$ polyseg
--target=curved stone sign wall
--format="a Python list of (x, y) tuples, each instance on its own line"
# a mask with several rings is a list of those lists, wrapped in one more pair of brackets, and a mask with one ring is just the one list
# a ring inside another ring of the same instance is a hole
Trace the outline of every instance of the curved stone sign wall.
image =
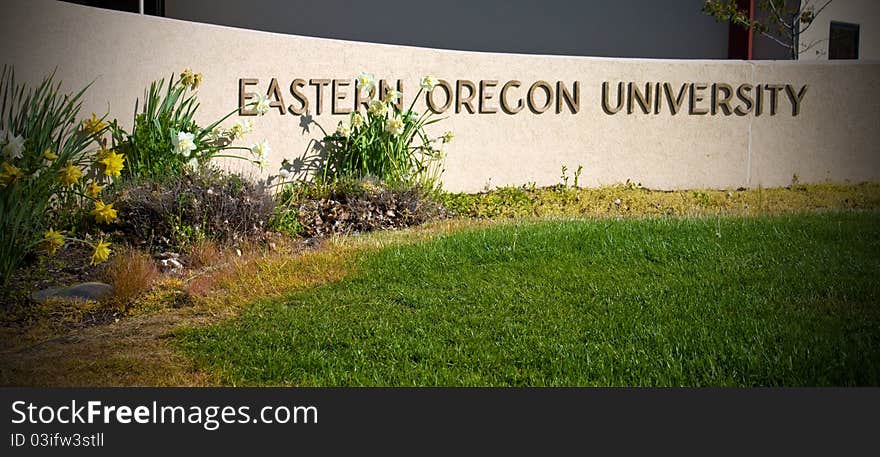
[(356, 91), (355, 75), (365, 70), (382, 79), (379, 90), (396, 89), (403, 93), (401, 104), (410, 105), (425, 74), (437, 76), (440, 84), (414, 101), (417, 110), (430, 109), (445, 118), (433, 133), (454, 132), (455, 140), (446, 146), (444, 188), (474, 192), (487, 186), (559, 183), (562, 166), (572, 170), (583, 166), (580, 184), (592, 186), (632, 180), (654, 189), (767, 187), (789, 185), (796, 174), (800, 182), (856, 182), (880, 179), (878, 148), (880, 144), (880, 62), (764, 62), (622, 59), (521, 55), (450, 51), (352, 42), (267, 33), (94, 9), (46, 0), (5, 2), (0, 24), (0, 42), (4, 43), (2, 62), (15, 65), (18, 76), (36, 81), (55, 67), (68, 90), (96, 80), (83, 109), (100, 113), (108, 111), (125, 125), (131, 122), (135, 101), (151, 81), (189, 67), (206, 77), (200, 89), (201, 115), (210, 121), (262, 94), (270, 96), (271, 110), (258, 118), (245, 107), (234, 117), (253, 118), (256, 128), (244, 141), (268, 140), (272, 148), (270, 172), (285, 159), (304, 165), (317, 158), (316, 142), (355, 109), (365, 110), (365, 100)]

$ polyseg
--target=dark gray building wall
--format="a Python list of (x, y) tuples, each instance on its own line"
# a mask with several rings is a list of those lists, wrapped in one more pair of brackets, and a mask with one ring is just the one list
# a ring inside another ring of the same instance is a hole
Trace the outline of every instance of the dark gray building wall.
[[(765, 37), (761, 33), (755, 32), (753, 42), (753, 58), (756, 60), (791, 60), (790, 50), (769, 38)], [(769, 12), (758, 8), (755, 13), (758, 21), (765, 24), (769, 23), (767, 19), (770, 14)], [(800, 8), (800, 0), (786, 0), (786, 8), (794, 10)], [(775, 29), (769, 32), (784, 42), (787, 40), (781, 38)]]
[(344, 0), (165, 0), (166, 17), (253, 29), (301, 35), (371, 42), (465, 50), (539, 54), (623, 57), (724, 59), (728, 54), (728, 25), (718, 23), (701, 13), (702, 0), (452, 0), (428, 2), (400, 0), (348, 1)]

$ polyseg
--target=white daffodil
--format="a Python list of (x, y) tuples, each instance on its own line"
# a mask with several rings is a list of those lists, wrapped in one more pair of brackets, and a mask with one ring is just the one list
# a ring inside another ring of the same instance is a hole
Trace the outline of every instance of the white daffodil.
[(447, 143), (451, 142), (453, 140), (454, 136), (453, 132), (449, 131), (446, 131), (440, 138), (444, 144)]
[(420, 84), (422, 88), (431, 91), (438, 83), (438, 79), (431, 75), (427, 75), (423, 77)]
[(371, 94), (376, 87), (376, 80), (374, 75), (366, 72), (362, 72), (357, 75), (356, 80), (356, 84), (357, 88), (361, 94)]
[(187, 166), (193, 170), (197, 170), (199, 166), (198, 158), (194, 157), (187, 162)]
[(285, 181), (287, 181), (291, 179), (293, 175), (293, 173), (285, 167), (283, 167), (279, 169), (279, 177), (280, 177)]
[(387, 103), (392, 103), (390, 104), (396, 103), (401, 96), (401, 92), (393, 89), (389, 89), (385, 94), (382, 100)]
[(190, 152), (196, 150), (196, 146), (194, 138), (194, 134), (186, 132), (178, 132), (176, 137), (172, 136), (173, 151), (184, 156), (189, 156)]
[(224, 135), (224, 131), (219, 126), (215, 126), (210, 132), (209, 135), (209, 139), (213, 142), (215, 142), (219, 140)]
[(3, 147), (2, 151), (3, 155), (9, 158), (13, 159), (17, 159), (21, 158), (24, 148), (24, 138), (19, 135), (9, 135), (7, 143)]
[(355, 112), (352, 117), (351, 120), (351, 126), (355, 128), (359, 128), (363, 126), (364, 124), (364, 120), (361, 114), (357, 112)]
[(375, 100), (370, 103), (369, 110), (370, 114), (375, 116), (380, 117), (385, 115), (387, 111), (387, 107), (385, 103), (379, 100)]
[(270, 110), (270, 102), (268, 96), (262, 94), (258, 94), (256, 98), (255, 110), (261, 115), (263, 115)]
[(232, 140), (240, 138), (244, 135), (253, 131), (254, 126), (253, 122), (249, 119), (245, 120), (240, 119), (233, 124), (233, 127), (229, 131)]
[(251, 151), (254, 156), (261, 162), (268, 160), (268, 156), (271, 151), (271, 147), (269, 145), (267, 140), (264, 139), (259, 142), (255, 144), (251, 147)]
[(403, 133), (404, 127), (404, 123), (402, 119), (398, 116), (394, 116), (386, 121), (385, 130), (393, 136), (397, 136)]
[(350, 129), (348, 126), (341, 122), (340, 121), (336, 130), (336, 134), (344, 138), (348, 138), (350, 134)]

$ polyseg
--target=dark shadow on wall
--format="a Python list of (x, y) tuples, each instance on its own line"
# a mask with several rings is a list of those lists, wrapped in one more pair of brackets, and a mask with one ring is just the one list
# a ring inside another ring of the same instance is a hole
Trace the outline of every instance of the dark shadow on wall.
[(282, 166), (292, 174), (288, 180), (293, 181), (298, 181), (309, 180), (312, 176), (323, 171), (327, 156), (326, 148), (323, 143), (323, 139), (327, 134), (326, 130), (317, 122), (309, 112), (299, 117), (299, 126), (301, 130), (301, 135), (311, 135), (311, 127), (315, 125), (321, 133), (321, 140), (311, 138), (304, 151), (290, 162), (286, 158)]

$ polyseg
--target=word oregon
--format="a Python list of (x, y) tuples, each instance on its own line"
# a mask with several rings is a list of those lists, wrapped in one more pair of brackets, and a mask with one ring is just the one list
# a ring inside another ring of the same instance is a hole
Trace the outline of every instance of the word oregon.
[[(607, 114), (647, 114), (732, 115), (765, 114), (775, 115), (780, 111), (783, 98), (787, 102), (792, 116), (798, 116), (808, 85), (797, 88), (790, 84), (742, 84), (735, 88), (728, 83), (686, 83), (679, 85), (657, 82), (619, 82), (615, 85), (603, 81), (601, 88), (601, 108)], [(518, 80), (499, 81), (495, 80), (457, 80), (453, 82), (441, 79), (431, 90), (422, 92), (426, 107), (437, 114), (449, 112), (473, 114), (516, 114), (526, 110), (534, 114), (553, 113), (577, 114), (580, 110), (581, 86), (579, 80), (568, 83), (561, 81), (549, 82), (541, 80), (526, 84)], [(280, 114), (304, 115), (330, 113), (336, 115), (348, 114), (362, 107), (367, 110), (374, 94), (367, 94), (357, 90), (356, 82), (348, 79), (295, 79), (283, 89), (277, 78), (271, 78), (264, 92), (269, 99), (269, 106)], [(240, 115), (257, 115), (256, 111), (246, 107), (260, 90), (260, 80), (255, 78), (240, 78), (238, 95)], [(398, 109), (405, 105), (404, 83), (397, 79), (392, 86), (387, 80), (380, 80), (377, 85), (378, 97), (382, 98), (391, 88), (403, 94), (396, 102)]]

